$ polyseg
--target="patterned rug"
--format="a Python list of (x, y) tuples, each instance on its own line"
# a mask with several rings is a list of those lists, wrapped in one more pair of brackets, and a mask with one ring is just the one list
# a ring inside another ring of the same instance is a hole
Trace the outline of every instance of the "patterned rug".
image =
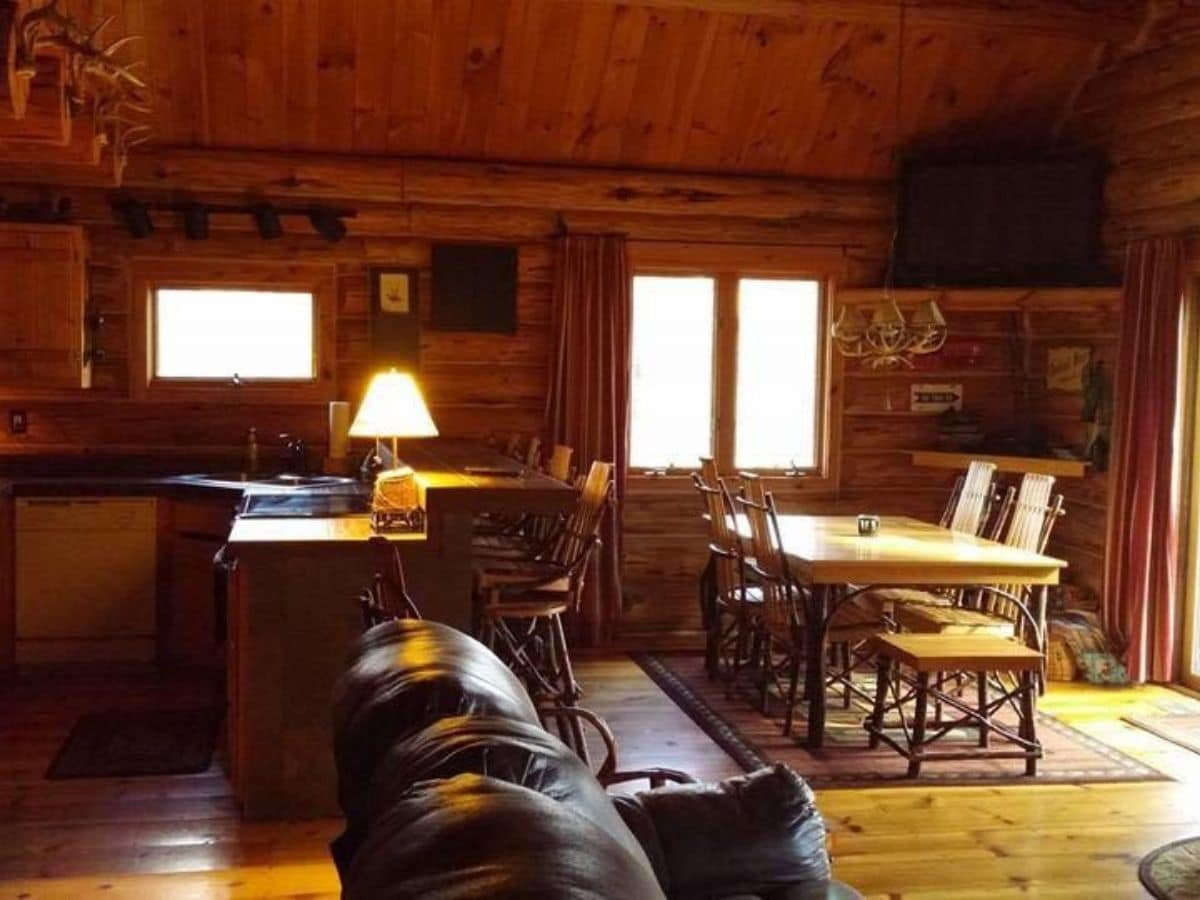
[[(1170, 778), (1046, 713), (1038, 713), (1038, 734), (1045, 752), (1035, 778), (1026, 777), (1022, 761), (985, 759), (926, 762), (918, 779), (907, 778), (907, 760), (885, 745), (870, 750), (862, 724), (868, 709), (864, 703), (854, 702), (848, 710), (831, 697), (828, 709), (825, 747), (813, 752), (800, 745), (807, 725), (798, 708), (791, 738), (782, 734), (782, 703), (774, 701), (770, 717), (761, 715), (752, 689), (748, 683), (740, 694), (727, 699), (724, 683), (708, 679), (701, 656), (640, 654), (633, 657), (654, 682), (747, 772), (778, 761), (791, 765), (816, 787), (908, 786), (933, 783), (962, 785), (1164, 781)], [(974, 746), (976, 731), (963, 731), (961, 737)]]
[(1200, 838), (1188, 838), (1168, 844), (1153, 851), (1144, 858), (1139, 867), (1139, 878), (1149, 893), (1158, 900), (1200, 900)]

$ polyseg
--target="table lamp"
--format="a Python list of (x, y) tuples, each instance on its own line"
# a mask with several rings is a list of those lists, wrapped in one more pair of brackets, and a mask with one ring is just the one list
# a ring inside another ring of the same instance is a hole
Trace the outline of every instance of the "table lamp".
[(377, 442), (384, 438), (392, 438), (392, 468), (381, 471), (376, 478), (372, 500), (372, 523), (377, 531), (396, 530), (412, 530), (423, 527), (423, 514), (418, 500), (414, 471), (398, 459), (398, 438), (434, 437), (439, 434), (416, 382), (411, 373), (392, 370), (374, 375), (349, 431), (349, 436), (374, 438)]

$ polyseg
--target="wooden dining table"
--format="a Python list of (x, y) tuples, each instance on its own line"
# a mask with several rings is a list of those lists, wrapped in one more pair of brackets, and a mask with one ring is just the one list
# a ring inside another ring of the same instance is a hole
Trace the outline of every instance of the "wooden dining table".
[[(1027, 586), (1041, 593), (1042, 609), (1048, 587), (1058, 583), (1065, 561), (959, 532), (908, 517), (884, 516), (875, 535), (860, 536), (856, 516), (821, 516), (786, 514), (779, 516), (780, 540), (794, 578), (810, 587), (806, 601), (807, 650), (806, 654), (807, 744), (811, 750), (823, 745), (826, 714), (826, 635), (831, 618), (846, 599), (863, 587), (966, 587), (984, 585)], [(749, 524), (739, 515), (738, 532), (748, 539)]]

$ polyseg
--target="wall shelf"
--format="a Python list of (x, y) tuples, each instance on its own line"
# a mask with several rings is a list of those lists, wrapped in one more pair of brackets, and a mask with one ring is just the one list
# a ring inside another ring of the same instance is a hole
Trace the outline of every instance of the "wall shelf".
[(953, 469), (966, 469), (971, 461), (977, 460), (995, 463), (1000, 472), (1032, 473), (1053, 475), (1057, 477), (1074, 478), (1085, 477), (1091, 465), (1086, 461), (1053, 457), (1036, 457), (1014, 456), (922, 450), (907, 451), (914, 465), (934, 468)]

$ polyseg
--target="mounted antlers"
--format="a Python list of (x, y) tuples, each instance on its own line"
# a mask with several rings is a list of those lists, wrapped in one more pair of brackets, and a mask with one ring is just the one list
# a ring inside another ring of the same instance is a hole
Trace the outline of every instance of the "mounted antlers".
[(122, 62), (117, 57), (118, 53), (142, 37), (134, 35), (122, 37), (104, 45), (99, 38), (116, 17), (110, 16), (91, 28), (86, 28), (59, 8), (59, 0), (47, 0), (43, 4), (24, 13), (12, 23), (14, 50), (13, 59), (14, 75), (30, 82), (38, 72), (37, 58), (48, 50), (62, 58), (65, 69), (65, 96), (72, 119), (90, 112), (100, 141), (111, 150), (118, 178), (130, 148), (147, 140), (151, 130), (145, 119), (151, 111), (149, 89), (146, 81), (134, 71), (143, 61)]

